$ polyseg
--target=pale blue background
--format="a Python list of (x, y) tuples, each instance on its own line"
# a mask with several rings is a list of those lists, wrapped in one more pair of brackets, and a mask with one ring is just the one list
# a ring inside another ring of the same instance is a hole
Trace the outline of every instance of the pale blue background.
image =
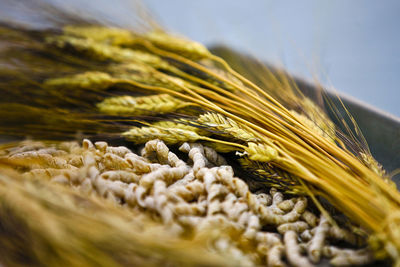
[[(156, 0), (143, 0), (145, 4), (167, 28), (209, 45), (220, 43), (224, 43), (252, 54), (266, 61), (285, 66), (290, 72), (309, 79), (316, 77), (325, 85), (329, 87), (334, 86), (338, 91), (350, 95), (392, 114), (400, 116), (400, 37), (399, 33), (400, 19), (400, 1), (394, 0), (379, 1), (375, 0), (294, 0), (290, 1), (254, 0), (250, 1), (218, 0), (172, 0), (168, 1)], [(101, 16), (124, 26), (129, 26), (135, 24), (135, 10), (133, 1), (125, 0), (70, 1), (50, 0), (61, 5), (65, 5), (84, 13), (91, 13), (98, 17)], [(13, 16), (13, 11), (20, 1), (1, 0), (0, 17)], [(31, 14), (23, 19), (31, 18), (38, 23), (39, 19)], [(6, 2), (11, 7), (11, 11), (2, 7)]]
[(282, 64), (293, 73), (312, 79), (315, 75), (327, 86), (334, 86), (339, 91), (356, 97), (379, 108), (400, 116), (400, 1), (333, 0), (281, 1), (212, 1), (166, 1), (146, 0), (149, 6), (167, 26), (192, 38), (208, 44), (223, 42), (271, 62)]

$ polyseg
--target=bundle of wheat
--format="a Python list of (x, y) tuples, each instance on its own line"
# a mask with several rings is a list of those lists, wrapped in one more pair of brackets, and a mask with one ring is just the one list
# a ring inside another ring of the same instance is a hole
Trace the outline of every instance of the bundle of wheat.
[[(305, 232), (309, 224), (282, 225), (296, 220), (302, 214), (295, 208), (302, 201), (292, 200), (284, 203), (296, 211), (290, 215), (275, 216), (263, 206), (257, 211), (267, 225), (281, 225), (276, 229), (284, 235), (288, 261), (293, 264), (307, 265), (309, 261), (300, 257), (301, 250), (296, 241), (296, 230), (311, 238), (311, 243), (303, 248), (308, 251), (311, 260), (318, 262), (322, 255), (341, 256), (332, 263), (350, 264), (361, 263), (372, 258), (364, 250), (353, 254), (330, 247), (322, 248), (331, 226), (337, 225), (333, 216), (321, 202), (321, 198), (346, 215), (353, 224), (358, 224), (369, 236), (369, 245), (376, 259), (390, 258), (399, 266), (400, 234), (398, 225), (400, 206), (400, 194), (364, 145), (339, 133), (320, 107), (294, 89), (290, 77), (281, 73), (268, 75), (260, 82), (268, 85), (260, 87), (235, 71), (221, 58), (211, 53), (201, 44), (157, 30), (142, 32), (94, 25), (86, 26), (65, 26), (62, 31), (36, 31), (7, 26), (0, 27), (9, 49), (1, 52), (0, 58), (7, 68), (0, 73), (2, 79), (0, 88), (7, 96), (0, 102), (0, 112), (6, 115), (0, 122), (0, 132), (13, 135), (28, 135), (42, 139), (63, 139), (88, 135), (94, 138), (124, 139), (139, 145), (157, 138), (170, 145), (196, 142), (222, 153), (229, 153), (229, 160), (236, 161), (250, 176), (284, 192), (309, 197), (322, 215), (319, 225), (314, 231)], [(62, 160), (50, 159), (47, 154), (34, 153), (7, 155), (3, 162), (7, 165), (24, 167), (41, 166), (41, 170), (33, 171), (29, 174), (50, 177), (65, 173), (42, 168), (70, 169), (74, 165)], [(157, 156), (162, 164), (169, 162), (171, 168), (160, 169), (156, 176), (145, 176), (138, 182), (151, 186), (161, 177), (170, 181), (182, 178), (188, 170), (185, 164), (165, 154)], [(123, 149), (119, 152), (107, 154), (102, 164), (112, 169), (143, 168), (148, 172), (160, 167), (133, 156), (129, 160), (122, 157), (127, 150)], [(103, 177), (100, 195), (107, 194), (125, 200), (137, 201), (125, 195), (125, 186), (115, 185)], [(200, 172), (206, 162), (196, 146), (189, 155), (194, 162), (193, 173)], [(255, 197), (249, 193), (244, 197), (245, 184), (236, 193), (248, 201), (249, 208), (255, 203)], [(114, 173), (109, 175), (134, 182), (136, 175)], [(154, 198), (143, 204), (142, 209), (158, 209)], [(143, 198), (148, 191), (164, 190), (165, 185), (157, 183), (158, 187), (151, 190), (145, 186), (141, 189)], [(282, 253), (283, 247), (265, 248), (271, 253)], [(204, 207), (193, 205), (188, 210), (201, 213)], [(208, 176), (204, 173), (205, 188), (217, 188), (207, 184)], [(207, 208), (211, 210), (219, 206), (209, 201)], [(166, 209), (159, 212), (162, 218), (169, 216)], [(93, 183), (79, 185), (89, 191)], [(107, 193), (109, 183), (115, 192)], [(281, 258), (270, 255), (268, 260)], [(188, 218), (187, 224), (197, 223)], [(78, 176), (77, 180), (84, 180), (85, 176)]]

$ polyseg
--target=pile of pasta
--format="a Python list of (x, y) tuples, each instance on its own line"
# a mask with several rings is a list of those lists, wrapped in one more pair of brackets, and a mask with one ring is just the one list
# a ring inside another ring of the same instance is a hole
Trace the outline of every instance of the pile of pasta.
[(136, 214), (141, 213), (151, 218), (154, 223), (162, 225), (169, 236), (187, 241), (204, 240), (201, 244), (206, 251), (227, 257), (242, 266), (264, 265), (273, 266), (284, 266), (288, 264), (295, 266), (311, 266), (320, 262), (324, 258), (329, 259), (332, 265), (339, 266), (368, 264), (374, 261), (373, 254), (367, 245), (365, 236), (346, 223), (332, 223), (314, 208), (307, 197), (286, 195), (276, 189), (247, 183), (242, 179), (235, 176), (234, 169), (227, 163), (226, 159), (211, 148), (199, 143), (184, 143), (174, 153), (163, 141), (157, 140), (148, 141), (141, 151), (141, 156), (125, 146), (113, 147), (104, 142), (94, 142), (84, 140), (82, 146), (75, 142), (46, 143), (35, 141), (23, 141), (2, 151), (1, 159), (14, 166), (27, 180), (41, 179), (47, 182), (65, 185), (74, 189), (82, 196), (96, 196)]

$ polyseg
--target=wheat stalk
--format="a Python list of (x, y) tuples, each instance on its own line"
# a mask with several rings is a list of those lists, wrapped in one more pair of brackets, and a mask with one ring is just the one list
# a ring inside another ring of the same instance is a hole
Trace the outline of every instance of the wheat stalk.
[(208, 58), (212, 55), (205, 46), (199, 43), (179, 37), (173, 36), (162, 31), (151, 31), (142, 36), (146, 40), (150, 41), (154, 45), (168, 51), (171, 51), (175, 53), (183, 55), (194, 60), (204, 58)]
[(154, 139), (158, 139), (163, 141), (167, 144), (174, 144), (186, 142), (194, 142), (201, 139), (202, 137), (193, 131), (176, 128), (151, 127), (135, 127), (121, 134), (126, 138), (126, 139), (135, 143), (140, 144)]
[(190, 106), (191, 104), (180, 100), (170, 95), (166, 94), (162, 94), (156, 95), (137, 97), (127, 96), (120, 96), (107, 98), (100, 103), (96, 104), (100, 112), (111, 115), (132, 115), (130, 116), (139, 115), (162, 114), (167, 113), (174, 112), (180, 109)]
[(182, 119), (178, 119), (180, 120), (170, 121), (160, 121), (150, 124), (157, 127), (167, 128), (165, 129), (172, 128), (181, 129), (195, 132), (200, 135), (203, 136), (210, 136), (211, 134), (210, 132), (203, 128), (196, 127), (191, 125), (189, 121)]
[(245, 130), (243, 125), (235, 121), (220, 114), (216, 113), (205, 113), (207, 114), (200, 115), (197, 120), (201, 124), (203, 124), (208, 127), (209, 130), (214, 132), (217, 134), (224, 136), (232, 137), (239, 140), (246, 142), (253, 142), (258, 140), (258, 138), (250, 132)]
[(53, 88), (67, 88), (76, 89), (80, 88), (85, 89), (97, 89), (102, 90), (107, 88), (114, 83), (113, 78), (108, 74), (103, 72), (95, 71), (89, 71), (91, 72), (86, 72), (67, 77), (53, 78), (49, 79), (45, 81), (44, 85)]
[(95, 25), (85, 26), (80, 26), (68, 25), (63, 28), (63, 33), (68, 36), (80, 37), (81, 38), (89, 39), (98, 43), (105, 43), (110, 44), (114, 46), (117, 46), (129, 43), (135, 38), (131, 31), (124, 29), (120, 28), (99, 26)]
[(275, 161), (279, 160), (278, 152), (275, 148), (270, 145), (260, 143), (256, 143), (250, 142), (246, 145), (248, 146), (245, 150), (250, 160), (261, 162), (266, 162)]
[(266, 184), (270, 186), (275, 187), (286, 192), (293, 193), (303, 193), (304, 191), (301, 187), (296, 178), (287, 172), (283, 171), (267, 162), (262, 162), (251, 160), (247, 157), (243, 157), (238, 159), (238, 161), (245, 171), (246, 171), (252, 175), (256, 176), (258, 181)]
[(134, 127), (127, 131), (121, 134), (126, 138), (131, 141), (138, 144), (146, 142), (150, 140), (157, 139), (164, 141), (167, 144), (180, 144), (186, 142), (193, 142), (201, 140), (208, 141), (234, 147), (238, 149), (243, 150), (247, 148), (240, 144), (234, 143), (212, 138), (206, 136), (200, 135), (202, 133), (198, 129), (184, 124), (173, 123), (174, 127), (172, 129), (170, 123), (160, 122), (161, 123), (150, 124), (144, 123), (149, 126), (138, 127)]

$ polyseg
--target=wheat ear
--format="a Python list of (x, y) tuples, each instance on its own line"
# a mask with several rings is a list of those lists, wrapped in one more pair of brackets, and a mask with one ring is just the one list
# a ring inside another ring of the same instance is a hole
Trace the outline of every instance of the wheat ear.
[(209, 130), (213, 131), (215, 134), (228, 137), (232, 137), (239, 140), (247, 142), (254, 142), (259, 139), (249, 131), (245, 130), (245, 126), (237, 122), (218, 113), (212, 113), (210, 112), (199, 116), (198, 122), (207, 126)]
[(95, 71), (86, 72), (70, 76), (57, 78), (48, 79), (44, 83), (45, 87), (56, 88), (67, 88), (74, 89), (78, 88), (85, 89), (97, 89), (102, 90), (107, 88), (114, 83), (113, 78), (108, 74), (103, 72)]
[(266, 184), (269, 186), (275, 187), (288, 193), (295, 193), (304, 192), (297, 180), (293, 175), (278, 168), (267, 162), (261, 162), (250, 160), (248, 157), (238, 158), (238, 160), (242, 168), (252, 175), (255, 176), (258, 181)]
[(120, 96), (107, 98), (103, 101), (97, 105), (100, 112), (111, 115), (140, 115), (161, 114), (173, 112), (193, 104), (186, 102), (167, 94), (160, 94), (158, 95), (144, 96), (140, 97), (124, 96)]
[(188, 125), (183, 124), (178, 127), (179, 123), (175, 124), (172, 129), (169, 124), (161, 123), (162, 126), (155, 124), (151, 124), (144, 122), (140, 122), (143, 124), (148, 126), (138, 127), (134, 127), (127, 131), (122, 134), (126, 139), (138, 144), (146, 142), (153, 139), (159, 139), (163, 141), (167, 144), (179, 144), (185, 142), (193, 142), (201, 140), (210, 142), (217, 143), (229, 146), (236, 147), (236, 150), (244, 151), (248, 148), (243, 145), (237, 143), (216, 139), (201, 135), (197, 133), (197, 129), (188, 128)]

